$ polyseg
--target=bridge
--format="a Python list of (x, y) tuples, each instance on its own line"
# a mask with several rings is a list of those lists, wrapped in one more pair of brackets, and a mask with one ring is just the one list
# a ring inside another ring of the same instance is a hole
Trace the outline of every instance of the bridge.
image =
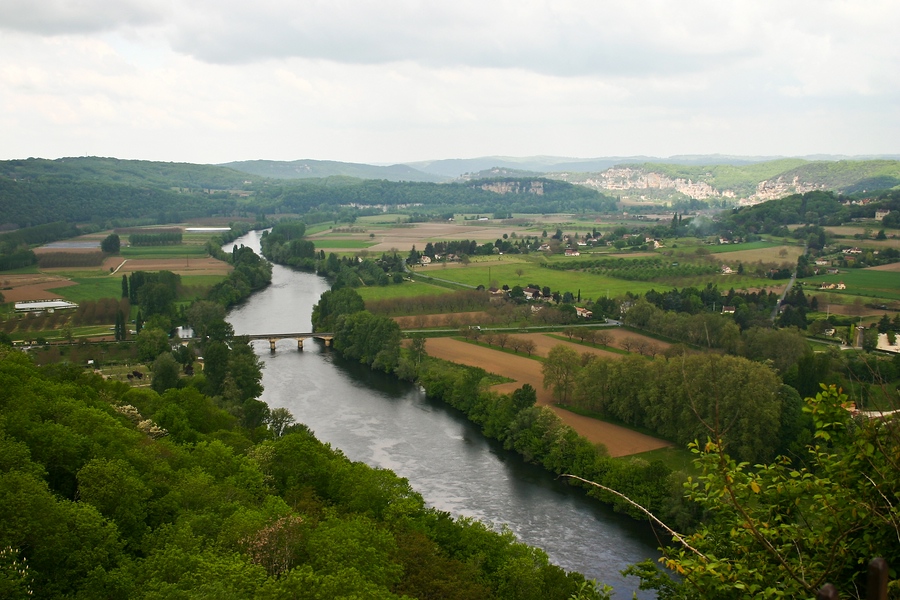
[(323, 340), (327, 348), (331, 343), (334, 337), (334, 333), (328, 332), (295, 332), (293, 333), (259, 334), (251, 334), (243, 336), (253, 340), (269, 340), (270, 351), (274, 352), (276, 348), (276, 341), (283, 339), (296, 339), (298, 350), (303, 350), (303, 340), (310, 338), (317, 338)]

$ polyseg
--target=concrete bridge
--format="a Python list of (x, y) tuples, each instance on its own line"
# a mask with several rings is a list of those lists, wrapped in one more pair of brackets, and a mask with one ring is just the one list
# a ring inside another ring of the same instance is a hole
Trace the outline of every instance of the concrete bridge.
[(270, 351), (274, 352), (276, 348), (276, 341), (283, 339), (296, 339), (298, 350), (303, 350), (303, 340), (310, 338), (317, 338), (323, 340), (326, 347), (330, 346), (334, 337), (334, 333), (326, 332), (296, 332), (292, 333), (262, 334), (251, 334), (244, 336), (252, 340), (268, 340), (270, 345)]

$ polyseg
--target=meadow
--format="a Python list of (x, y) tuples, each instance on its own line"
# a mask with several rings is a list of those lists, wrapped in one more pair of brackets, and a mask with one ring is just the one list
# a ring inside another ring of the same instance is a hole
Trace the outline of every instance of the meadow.
[(821, 283), (838, 283), (842, 282), (847, 286), (847, 290), (828, 290), (828, 293), (850, 296), (861, 296), (869, 298), (882, 298), (892, 300), (900, 300), (900, 273), (888, 270), (864, 269), (849, 269), (833, 275), (823, 275), (807, 278), (803, 280), (808, 292), (814, 293)]
[(400, 285), (395, 284), (384, 286), (374, 286), (354, 288), (365, 301), (371, 301), (400, 298), (405, 298), (421, 296), (430, 296), (450, 293), (456, 290), (450, 288), (419, 281), (405, 281)]

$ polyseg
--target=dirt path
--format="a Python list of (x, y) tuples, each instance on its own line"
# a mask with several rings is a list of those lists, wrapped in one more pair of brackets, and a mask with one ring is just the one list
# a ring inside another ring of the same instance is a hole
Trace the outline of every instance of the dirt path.
[[(543, 378), (539, 362), (522, 356), (517, 356), (449, 338), (431, 338), (426, 341), (426, 348), (429, 355), (456, 363), (480, 367), (489, 372), (515, 379), (515, 383), (507, 383), (495, 386), (495, 390), (502, 393), (508, 393), (527, 383), (533, 386), (537, 392), (539, 405), (549, 406), (563, 421), (581, 435), (593, 443), (603, 443), (607, 448), (610, 455), (615, 457), (629, 455), (669, 446), (668, 442), (608, 423), (579, 415), (552, 405), (553, 400), (549, 390), (543, 389)], [(543, 338), (550, 341), (540, 343), (548, 349), (557, 344), (568, 344), (541, 334), (522, 334), (522, 337)], [(617, 356), (621, 355), (571, 344), (584, 352), (594, 350), (598, 354)]]

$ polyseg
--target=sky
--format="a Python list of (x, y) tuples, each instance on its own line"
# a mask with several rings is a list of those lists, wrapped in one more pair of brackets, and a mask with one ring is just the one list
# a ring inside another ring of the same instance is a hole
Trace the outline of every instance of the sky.
[(0, 5), (0, 158), (91, 156), (202, 163), (257, 159), (285, 160), (316, 159), (379, 164), (499, 155), (583, 157), (724, 154), (747, 156), (864, 155), (900, 154), (900, 1), (886, 0), (323, 0), (1, 0)]

